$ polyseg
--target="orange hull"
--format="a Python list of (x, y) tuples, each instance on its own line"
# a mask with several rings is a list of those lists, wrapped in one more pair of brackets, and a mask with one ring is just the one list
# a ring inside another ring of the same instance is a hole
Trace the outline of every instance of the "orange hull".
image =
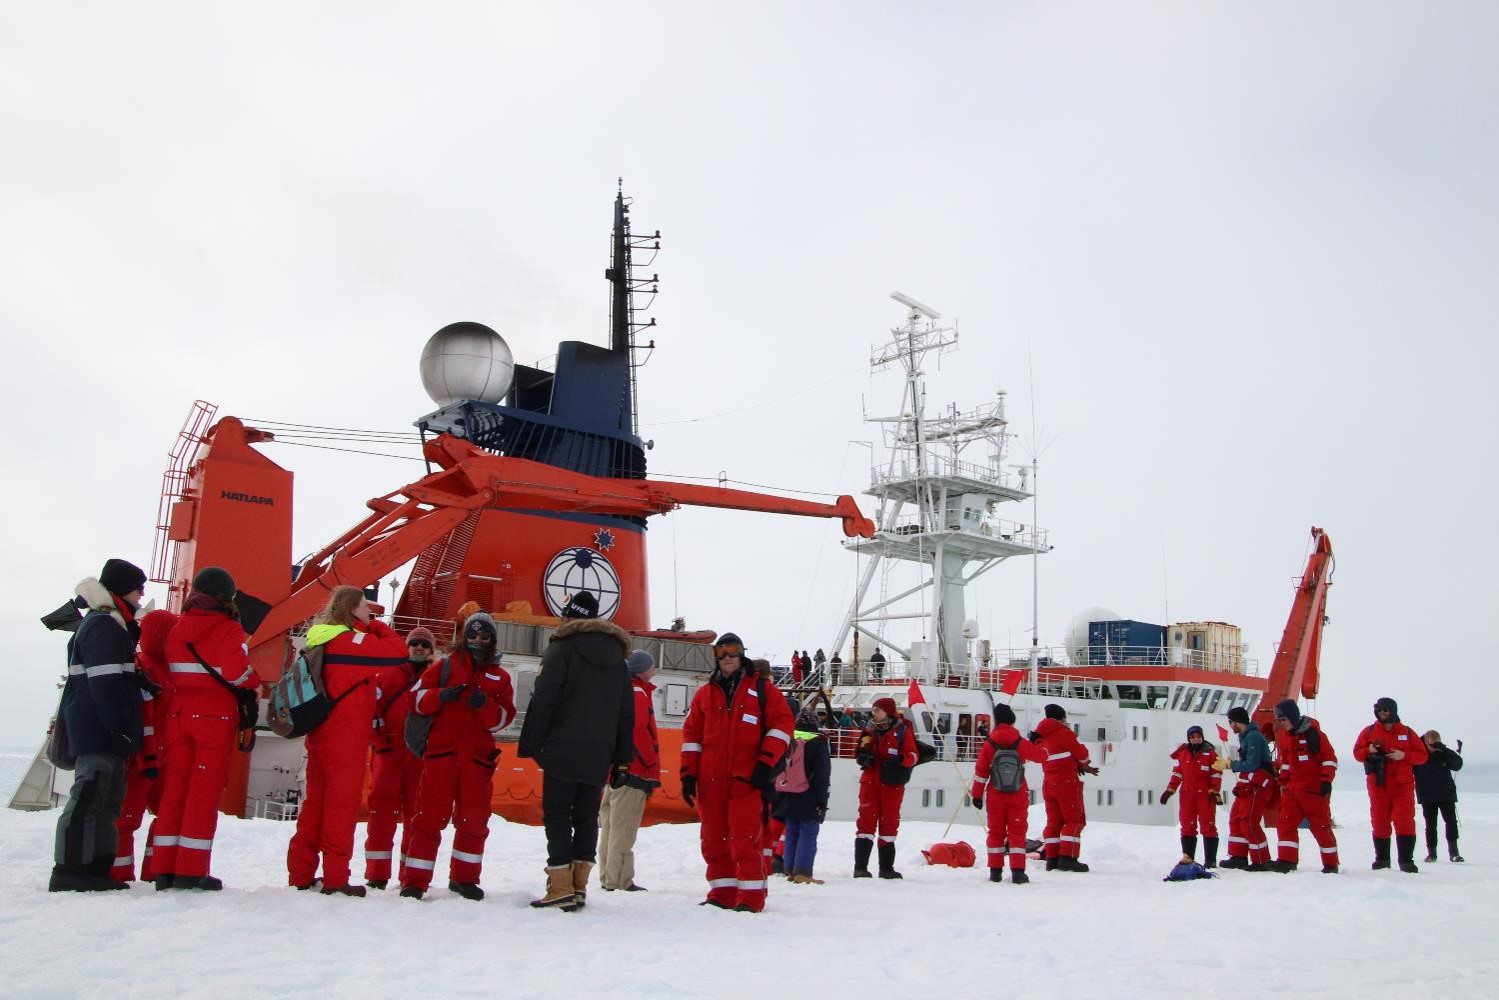
[[(500, 766), (496, 770), (492, 801), (492, 812), (511, 822), (539, 826), (542, 822), (542, 773), (533, 761), (515, 757), (515, 744), (503, 744)], [(652, 794), (647, 803), (643, 824), (697, 822), (697, 812), (681, 801), (678, 780), (681, 746), (681, 731), (677, 729), (664, 729), (659, 732), (663, 781), (663, 787)]]

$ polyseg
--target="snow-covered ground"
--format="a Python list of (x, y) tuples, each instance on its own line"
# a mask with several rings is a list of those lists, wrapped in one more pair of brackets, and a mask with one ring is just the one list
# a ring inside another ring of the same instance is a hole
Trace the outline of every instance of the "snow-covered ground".
[[(923, 866), (919, 849), (943, 836), (941, 824), (909, 824), (899, 839), (904, 881), (851, 880), (852, 824), (826, 824), (818, 866), (823, 886), (792, 886), (774, 878), (767, 912), (757, 916), (696, 906), (705, 893), (695, 825), (642, 830), (636, 874), (649, 893), (592, 893), (583, 913), (536, 912), (525, 905), (542, 888), (542, 831), (493, 820), (483, 882), (490, 896), (477, 905), (440, 890), (418, 903), (385, 891), (360, 900), (297, 893), (284, 886), (284, 852), (290, 825), (222, 818), (213, 863), (228, 887), (220, 894), (157, 893), (147, 888), (95, 896), (46, 893), (56, 814), (0, 810), (0, 997), (306, 997), (348, 998), (480, 996), (745, 997), (869, 994), (873, 996), (1236, 997), (1286, 991), (1300, 997), (1410, 995), (1488, 998), (1499, 994), (1499, 963), (1493, 943), (1499, 909), (1499, 794), (1467, 794), (1462, 803), (1464, 865), (1424, 864), (1419, 875), (1371, 871), (1365, 797), (1361, 790), (1335, 793), (1345, 869), (1340, 876), (1226, 873), (1215, 881), (1164, 883), (1177, 851), (1175, 830), (1095, 823), (1084, 834), (1088, 876), (1035, 871), (1031, 885), (989, 884), (982, 868), (959, 870)], [(30, 756), (0, 753), (0, 791), (7, 799)], [(947, 839), (965, 838), (983, 853), (971, 827), (955, 827)]]

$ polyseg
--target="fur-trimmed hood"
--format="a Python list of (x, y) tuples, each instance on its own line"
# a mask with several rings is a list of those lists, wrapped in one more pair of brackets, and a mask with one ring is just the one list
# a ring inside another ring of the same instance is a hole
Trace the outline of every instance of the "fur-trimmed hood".
[(87, 602), (89, 611), (107, 611), (123, 629), (128, 629), (129, 625), (117, 606), (114, 597), (96, 577), (89, 577), (79, 582), (75, 589), (75, 594)]
[(621, 627), (606, 619), (594, 618), (592, 619), (565, 619), (555, 632), (553, 638), (559, 640), (584, 633), (600, 633), (612, 636), (621, 644), (621, 657), (627, 657), (632, 650), (632, 641), (630, 635)]

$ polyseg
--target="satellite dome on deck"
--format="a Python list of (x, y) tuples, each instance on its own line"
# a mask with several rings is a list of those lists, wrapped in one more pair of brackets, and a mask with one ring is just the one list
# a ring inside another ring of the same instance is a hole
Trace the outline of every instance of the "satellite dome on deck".
[(510, 388), (514, 371), (513, 354), (503, 338), (496, 332), (483, 324), (465, 321), (447, 325), (432, 336), (423, 348), (420, 364), (420, 376), (424, 389), (440, 408), (465, 400), (475, 400), (490, 403), (500, 403)]
[(1070, 662), (1074, 664), (1088, 664), (1089, 634), (1089, 626), (1094, 621), (1119, 621), (1121, 616), (1106, 608), (1093, 607), (1080, 612), (1071, 619), (1065, 633), (1065, 648)]

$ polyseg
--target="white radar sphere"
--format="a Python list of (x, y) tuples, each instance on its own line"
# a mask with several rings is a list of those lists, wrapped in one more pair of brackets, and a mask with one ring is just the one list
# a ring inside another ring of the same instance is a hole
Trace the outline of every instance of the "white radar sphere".
[(1089, 627), (1092, 622), (1122, 620), (1116, 612), (1105, 608), (1093, 607), (1080, 612), (1071, 619), (1065, 633), (1065, 646), (1070, 662), (1074, 664), (1088, 664)]
[(457, 322), (444, 327), (432, 336), (423, 349), (420, 362), (420, 376), (425, 391), (440, 408), (467, 400), (475, 400), (493, 404), (502, 402), (513, 381), (514, 363), (512, 352), (502, 337), (488, 326), (475, 322)]

